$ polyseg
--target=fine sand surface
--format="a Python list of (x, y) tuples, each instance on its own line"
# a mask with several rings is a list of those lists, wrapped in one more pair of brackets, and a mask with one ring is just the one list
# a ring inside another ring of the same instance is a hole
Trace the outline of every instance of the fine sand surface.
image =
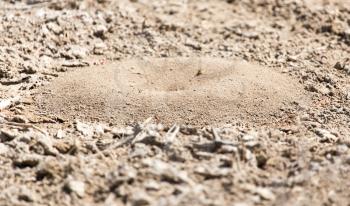
[(141, 121), (154, 115), (161, 122), (169, 124), (177, 122), (198, 125), (232, 123), (234, 119), (245, 120), (249, 123), (270, 123), (274, 121), (282, 108), (293, 103), (307, 102), (303, 87), (294, 79), (285, 74), (281, 74), (270, 68), (260, 66), (242, 61), (231, 61), (219, 58), (148, 58), (143, 60), (136, 59), (113, 63), (100, 66), (82, 68), (62, 75), (42, 90), (38, 91), (37, 102), (41, 112), (46, 111), (51, 115), (57, 115), (61, 118), (72, 120), (76, 118), (93, 121), (98, 120), (108, 121), (119, 124)]

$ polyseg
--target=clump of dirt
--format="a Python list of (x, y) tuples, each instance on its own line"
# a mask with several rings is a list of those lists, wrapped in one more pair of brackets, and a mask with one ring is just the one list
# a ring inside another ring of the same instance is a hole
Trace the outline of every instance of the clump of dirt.
[(89, 121), (98, 119), (119, 124), (126, 124), (132, 121), (141, 121), (147, 117), (154, 116), (162, 122), (171, 124), (175, 122), (196, 125), (231, 123), (237, 118), (259, 124), (272, 122), (283, 107), (295, 102), (303, 102), (307, 101), (302, 88), (297, 81), (286, 75), (281, 74), (269, 68), (247, 63), (242, 61), (234, 61), (218, 58), (151, 58), (143, 60), (129, 60), (105, 65), (79, 69), (65, 74), (53, 81), (51, 85), (39, 92), (36, 98), (40, 112), (46, 111), (52, 114), (57, 114), (66, 119), (80, 118)]

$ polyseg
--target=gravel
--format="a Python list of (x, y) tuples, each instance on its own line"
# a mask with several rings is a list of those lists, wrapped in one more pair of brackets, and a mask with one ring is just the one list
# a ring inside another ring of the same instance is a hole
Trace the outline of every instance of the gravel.
[[(37, 1), (20, 1), (4, 0), (0, 6), (0, 133), (0, 205), (240, 205), (349, 205), (350, 135), (350, 108), (349, 97), (350, 81), (349, 4), (344, 0), (326, 2), (316, 1), (258, 1), (190, 1), (186, 4), (167, 1), (99, 1), (85, 0)], [(63, 73), (74, 71), (78, 67), (100, 65), (132, 58), (157, 57), (180, 57), (191, 57), (201, 56), (242, 60), (289, 75), (298, 81), (307, 90), (311, 100), (310, 105), (296, 104), (283, 108), (283, 115), (274, 117), (277, 122), (258, 126), (245, 125), (239, 118), (235, 123), (197, 127), (190, 124), (179, 124), (169, 127), (155, 117), (142, 122), (131, 122), (126, 125), (117, 125), (97, 119), (93, 121), (83, 121), (77, 117), (74, 121), (63, 119), (59, 116), (33, 112), (34, 103), (32, 98), (40, 88), (44, 88)]]

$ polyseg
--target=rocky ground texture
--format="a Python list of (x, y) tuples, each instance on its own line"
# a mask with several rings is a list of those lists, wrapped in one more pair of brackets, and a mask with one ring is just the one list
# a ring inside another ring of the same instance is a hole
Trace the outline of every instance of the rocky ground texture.
[[(142, 0), (46, 0), (8, 0), (0, 2), (0, 205), (242, 205), (350, 205), (350, 5), (347, 0), (241, 0), (152, 1)], [(58, 117), (33, 113), (33, 95), (36, 90), (44, 87), (63, 73), (81, 67), (104, 64), (131, 58), (146, 57), (220, 57), (228, 59), (240, 59), (266, 67), (271, 67), (298, 80), (312, 100), (310, 104), (286, 108), (278, 122), (259, 126), (246, 124), (237, 119), (237, 123), (228, 125), (197, 127), (189, 125), (165, 125), (153, 118), (124, 126), (111, 124), (107, 122), (66, 121)]]

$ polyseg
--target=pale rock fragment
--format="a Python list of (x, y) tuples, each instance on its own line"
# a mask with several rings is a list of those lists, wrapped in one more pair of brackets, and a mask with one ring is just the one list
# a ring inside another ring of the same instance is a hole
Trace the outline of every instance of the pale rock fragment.
[(84, 197), (85, 193), (85, 183), (81, 181), (77, 180), (70, 180), (65, 186), (65, 187), (69, 192), (74, 193), (80, 197), (80, 198)]

